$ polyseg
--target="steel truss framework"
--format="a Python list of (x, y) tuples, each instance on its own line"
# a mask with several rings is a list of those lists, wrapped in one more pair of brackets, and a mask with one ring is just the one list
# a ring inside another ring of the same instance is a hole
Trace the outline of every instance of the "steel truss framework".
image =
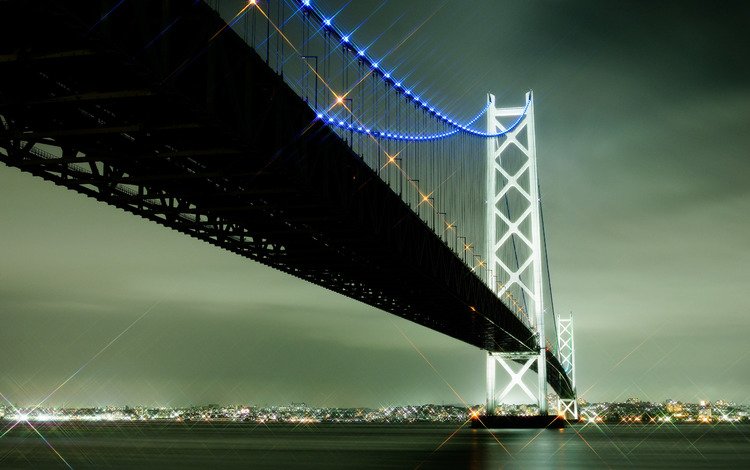
[(566, 399), (562, 398), (558, 398), (558, 404), (557, 402), (558, 411), (558, 415), (571, 420), (579, 420), (579, 414), (577, 402), (577, 398), (572, 398)]
[[(78, 2), (8, 0), (0, 3), (0, 161), (65, 187), (443, 333), (483, 349), (507, 351), (536, 351), (539, 340), (452, 251), (338, 136), (317, 121), (308, 106), (233, 31), (214, 37), (226, 24), (204, 3), (190, 0), (97, 0)], [(555, 356), (547, 352), (548, 381), (562, 395), (571, 395), (570, 383)]]

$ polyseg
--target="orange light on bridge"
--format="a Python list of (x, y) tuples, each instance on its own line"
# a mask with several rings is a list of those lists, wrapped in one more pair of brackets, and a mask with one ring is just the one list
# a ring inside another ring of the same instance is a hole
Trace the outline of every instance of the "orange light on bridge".
[(392, 155), (385, 152), (384, 153), (387, 158), (387, 160), (384, 166), (385, 167), (391, 164), (397, 165), (397, 158), (400, 154), (401, 152), (400, 151)]
[(430, 194), (425, 194), (420, 191), (421, 200), (419, 204), (420, 205), (425, 202), (432, 206), (432, 204), (430, 201), (431, 195), (432, 197), (433, 192), (428, 193)]

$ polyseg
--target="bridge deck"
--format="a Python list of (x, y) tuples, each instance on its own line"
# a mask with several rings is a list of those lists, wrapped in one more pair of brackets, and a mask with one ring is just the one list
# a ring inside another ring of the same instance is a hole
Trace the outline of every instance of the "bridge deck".
[[(132, 0), (123, 3), (101, 22), (100, 18), (118, 3), (114, 0), (68, 2), (11, 0), (0, 3), (0, 125), (0, 161), (218, 246), (484, 349), (499, 351), (523, 351), (536, 347), (532, 333), (471, 271), (431, 229), (335, 134), (315, 121), (313, 111), (231, 30), (211, 40), (224, 23), (205, 3), (188, 0)], [(549, 383), (562, 395), (571, 395), (569, 382), (554, 355), (548, 354)]]

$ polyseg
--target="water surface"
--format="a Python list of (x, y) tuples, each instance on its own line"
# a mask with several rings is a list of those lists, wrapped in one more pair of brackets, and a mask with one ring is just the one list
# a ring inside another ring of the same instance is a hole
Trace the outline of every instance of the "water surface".
[[(562, 430), (474, 430), (456, 425), (315, 425), (197, 424), (66, 423), (61, 425), (39, 425), (38, 430), (49, 441), (50, 447), (30, 427), (20, 425), (0, 439), (0, 468), (67, 468), (61, 457), (73, 468), (290, 468), (313, 469), (365, 468), (455, 468), (459, 469), (528, 468), (750, 468), (750, 426), (716, 425), (643, 426), (601, 425), (576, 426)], [(11, 423), (2, 422), (4, 430)]]

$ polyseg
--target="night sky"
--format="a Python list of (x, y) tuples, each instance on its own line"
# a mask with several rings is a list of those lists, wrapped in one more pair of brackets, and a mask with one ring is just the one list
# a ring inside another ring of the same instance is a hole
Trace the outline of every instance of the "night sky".
[[(750, 310), (748, 306), (750, 251), (750, 70), (750, 5), (746, 2), (538, 1), (320, 1), (324, 11), (339, 11), (335, 23), (350, 30), (377, 9), (353, 36), (365, 43), (380, 35), (370, 52), (381, 56), (412, 36), (382, 62), (410, 74), (423, 96), (465, 116), (483, 106), (487, 91), (496, 94), (500, 105), (519, 106), (527, 89), (535, 91), (538, 156), (555, 304), (559, 312), (575, 312), (579, 393), (589, 401), (622, 400), (632, 395), (651, 400), (731, 400), (750, 403)], [(0, 164), (0, 392), (18, 405), (34, 405), (63, 383), (46, 403), (53, 405), (239, 403), (305, 403), (335, 406), (374, 406), (411, 403), (459, 403), (448, 383), (470, 404), (484, 401), (484, 352), (470, 346)]]

